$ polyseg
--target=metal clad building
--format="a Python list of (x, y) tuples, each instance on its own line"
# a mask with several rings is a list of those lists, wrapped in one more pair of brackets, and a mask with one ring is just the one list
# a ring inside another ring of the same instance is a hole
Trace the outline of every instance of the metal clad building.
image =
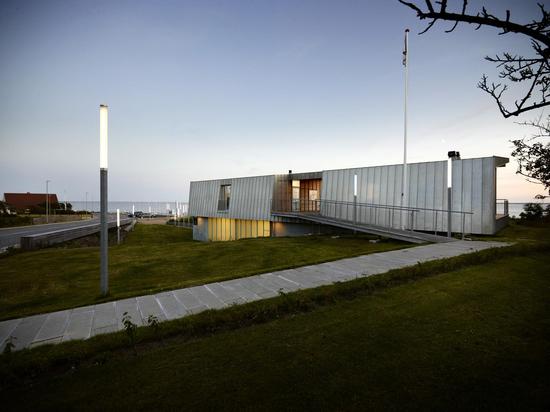
[[(401, 198), (403, 165), (390, 165), (347, 169), (327, 170), (320, 172), (285, 174), (191, 182), (189, 201), (189, 214), (195, 217), (194, 240), (233, 240), (248, 237), (256, 237), (311, 233), (320, 233), (319, 224), (305, 222), (303, 218), (314, 215), (359, 224), (399, 228), (406, 224), (416, 231), (447, 232), (449, 211), (453, 210), (451, 223), (453, 232), (484, 234), (493, 234), (504, 224), (504, 220), (498, 221), (496, 214), (496, 168), (504, 166), (509, 159), (497, 157), (452, 160), (452, 187), (450, 200), (448, 186), (448, 160), (408, 164), (408, 189), (407, 210), (403, 211)], [(281, 215), (281, 211), (291, 212), (302, 219)]]

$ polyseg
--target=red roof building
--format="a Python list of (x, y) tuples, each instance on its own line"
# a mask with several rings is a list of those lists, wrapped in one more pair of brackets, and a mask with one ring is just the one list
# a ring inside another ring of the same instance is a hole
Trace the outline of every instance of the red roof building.
[[(28, 193), (4, 193), (4, 200), (8, 205), (17, 210), (24, 210), (41, 205), (45, 205), (47, 193)], [(49, 204), (57, 204), (58, 200), (57, 195), (53, 193), (49, 193)]]

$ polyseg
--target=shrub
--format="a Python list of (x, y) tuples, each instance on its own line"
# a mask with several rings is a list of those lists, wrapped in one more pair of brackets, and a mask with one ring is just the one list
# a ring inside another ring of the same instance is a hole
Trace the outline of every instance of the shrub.
[(526, 203), (524, 206), (524, 211), (520, 213), (520, 219), (528, 221), (539, 220), (543, 218), (544, 213), (544, 209), (540, 203)]

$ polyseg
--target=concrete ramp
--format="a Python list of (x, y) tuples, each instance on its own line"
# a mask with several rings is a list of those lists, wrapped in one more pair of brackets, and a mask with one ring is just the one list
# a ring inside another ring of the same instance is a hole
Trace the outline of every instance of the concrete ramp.
[(454, 238), (425, 233), (373, 225), (355, 223), (348, 221), (325, 217), (315, 213), (271, 212), (275, 216), (298, 219), (309, 222), (313, 222), (356, 231), (404, 241), (412, 243), (443, 243), (455, 241)]

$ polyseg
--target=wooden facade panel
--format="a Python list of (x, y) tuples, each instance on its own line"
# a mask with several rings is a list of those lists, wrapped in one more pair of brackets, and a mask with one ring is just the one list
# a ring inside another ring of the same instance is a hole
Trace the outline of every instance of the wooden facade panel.
[(268, 237), (271, 235), (270, 228), (270, 222), (267, 220), (250, 220), (223, 218), (208, 218), (208, 241), (226, 241), (237, 240), (247, 238)]

